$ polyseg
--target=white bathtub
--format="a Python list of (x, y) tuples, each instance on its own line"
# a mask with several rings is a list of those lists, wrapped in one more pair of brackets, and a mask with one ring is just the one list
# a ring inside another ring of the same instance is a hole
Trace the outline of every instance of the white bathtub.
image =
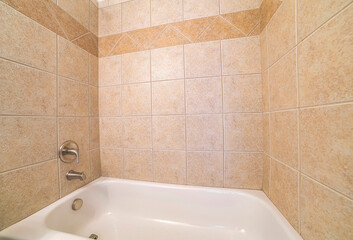
[[(86, 239), (93, 233), (99, 236), (98, 240), (228, 240), (297, 240), (302, 239), (274, 206), (262, 191), (250, 190), (239, 190), (212, 188), (184, 186), (124, 180), (108, 178), (100, 178), (43, 209), (35, 214), (0, 232), (0, 239), (41, 239), (45, 240)], [(84, 204), (80, 210), (73, 211), (71, 207), (72, 203), (75, 198), (81, 198)]]

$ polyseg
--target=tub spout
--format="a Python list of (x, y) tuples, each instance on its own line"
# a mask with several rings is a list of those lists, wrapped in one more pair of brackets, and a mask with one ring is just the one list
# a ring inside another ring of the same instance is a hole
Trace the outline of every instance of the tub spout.
[(73, 170), (70, 170), (70, 171), (66, 173), (66, 177), (68, 181), (69, 179), (69, 181), (73, 179), (80, 179), (82, 181), (86, 180), (86, 174), (85, 176), (84, 172), (77, 172)]

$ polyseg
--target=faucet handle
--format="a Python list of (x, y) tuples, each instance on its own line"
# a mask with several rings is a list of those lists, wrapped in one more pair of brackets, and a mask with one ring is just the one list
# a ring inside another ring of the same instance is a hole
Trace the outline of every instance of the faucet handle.
[(73, 149), (63, 149), (63, 155), (72, 154), (70, 155), (75, 155), (76, 157), (76, 162), (79, 163), (79, 154), (77, 150)]
[(67, 163), (71, 163), (76, 160), (77, 163), (79, 163), (79, 148), (76, 142), (69, 140), (70, 141), (66, 141), (60, 146), (59, 153), (59, 157), (62, 162)]

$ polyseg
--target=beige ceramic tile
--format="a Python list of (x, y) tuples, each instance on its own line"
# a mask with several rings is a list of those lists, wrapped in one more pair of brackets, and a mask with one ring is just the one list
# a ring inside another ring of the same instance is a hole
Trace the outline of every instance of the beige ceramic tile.
[(188, 79), (186, 81), (186, 104), (187, 114), (210, 113), (222, 113), (222, 85), (220, 77), (216, 77), (212, 78), (208, 78)]
[(265, 154), (264, 154), (263, 171), (262, 188), (262, 189), (267, 196), (269, 197), (269, 193), (270, 185), (269, 186), (270, 180), (270, 167), (271, 161), (270, 157)]
[(100, 145), (99, 144), (99, 118), (90, 118), (90, 138), (89, 149), (98, 149)]
[(301, 228), (301, 234), (306, 240), (327, 239), (348, 240), (353, 238), (353, 233), (352, 229), (353, 223), (353, 201), (350, 200), (315, 182), (306, 177), (302, 177), (301, 182)]
[(154, 26), (168, 23), (182, 21), (183, 19), (183, 0), (151, 0), (151, 25)]
[(249, 75), (227, 76), (223, 77), (223, 85), (224, 97), (223, 95), (224, 112), (228, 113), (233, 112), (262, 112), (262, 82), (260, 73), (253, 75)]
[(351, 157), (353, 153), (353, 104), (346, 104), (348, 105), (332, 106), (306, 109), (300, 111), (300, 148), (301, 170), (305, 173), (328, 186), (353, 198), (353, 190), (352, 186), (353, 176), (353, 162)]
[(161, 48), (186, 44), (190, 43), (190, 40), (189, 40), (172, 26), (172, 24), (166, 24), (168, 25), (161, 25), (165, 27), (161, 34), (154, 40), (150, 46), (151, 49), (157, 48)]
[(96, 56), (98, 56), (98, 37), (93, 34), (94, 33), (88, 32), (90, 33), (85, 34), (74, 40), (71, 42), (73, 43), (82, 49), (86, 51), (90, 54), (92, 54)]
[[(56, 156), (57, 137), (56, 122), (55, 118), (24, 117), (0, 117), (0, 124), (1, 125), (0, 132), (0, 146), (1, 144), (0, 153), (0, 172), (9, 170), (21, 167), (46, 160), (54, 159)], [(38, 146), (42, 146), (39, 149)]]
[(195, 41), (200, 35), (210, 24), (214, 22), (216, 17), (206, 17), (202, 18), (190, 20), (187, 20), (171, 24), (171, 25), (190, 40), (190, 42), (195, 42)]
[(114, 34), (121, 33), (122, 29), (121, 14), (122, 14), (121, 9), (121, 4), (117, 4), (117, 5), (110, 6), (105, 8), (100, 8), (99, 11), (99, 20), (98, 22), (99, 26), (98, 31), (99, 29), (99, 37), (110, 35)]
[(89, 78), (89, 84), (94, 86), (98, 86), (99, 68), (99, 61), (97, 57), (91, 54), (90, 53), (89, 59), (90, 57), (90, 61)]
[(165, 48), (155, 49), (151, 51), (151, 68), (152, 80), (158, 80), (177, 79), (184, 78), (184, 63), (183, 50), (183, 46), (176, 46), (174, 47), (169, 47)]
[(2, 217), (0, 219), (0, 228), (1, 230), (15, 223), (36, 212), (59, 199), (58, 176), (57, 160), (52, 160), (25, 168), (5, 173), (0, 175), (0, 182), (1, 186), (0, 191), (1, 200), (0, 203), (0, 213)]
[(282, 3), (284, 1), (282, 0), (263, 0), (263, 2), (260, 7), (260, 27), (261, 31), (264, 30), (267, 25), (271, 19), (274, 14)]
[(88, 106), (89, 102), (88, 101), (88, 85), (84, 84), (68, 79), (60, 77), (59, 80), (59, 116), (88, 116), (88, 110), (89, 112)]
[(125, 32), (133, 30), (138, 29), (149, 27), (150, 27), (150, 0), (133, 0), (135, 1), (130, 1), (122, 3), (122, 31)]
[(296, 62), (296, 48), (282, 58), (274, 65), (269, 69), (269, 75), (270, 97), (270, 110), (279, 110), (284, 109), (293, 108), (297, 107), (297, 85)]
[(63, 38), (59, 37), (58, 63), (59, 67), (58, 66), (59, 74), (62, 76), (74, 79), (80, 81), (88, 83), (89, 56), (89, 54), (79, 47), (75, 45), (67, 40)]
[(93, 86), (89, 86), (89, 110), (90, 116), (93, 116), (98, 117), (99, 113), (99, 100), (98, 96), (99, 92), (99, 88)]
[(215, 41), (213, 42), (209, 42), (193, 44), (189, 44), (184, 46), (185, 61), (185, 74), (186, 78), (200, 77), (213, 76), (220, 76), (221, 72), (220, 46), (219, 41)]
[(300, 41), (312, 32), (329, 19), (340, 10), (351, 2), (350, 0), (318, 0), (312, 1), (298, 0), (298, 41)]
[(98, 36), (98, 23), (99, 11), (97, 7), (91, 1), (90, 6), (90, 28), (89, 28), (91, 32), (97, 36)]
[(101, 158), (101, 166), (102, 176), (107, 177), (123, 178), (123, 149), (101, 149), (101, 154), (100, 152)]
[(84, 26), (85, 28), (89, 29), (89, 25), (90, 7), (90, 0), (58, 0), (58, 6), (60, 7), (68, 13)]
[(151, 113), (151, 84), (149, 83), (142, 83), (140, 84), (136, 84), (124, 85), (122, 88), (122, 113), (124, 116), (133, 115), (150, 115)]
[(343, 12), (325, 25), (298, 46), (298, 70), (299, 78), (300, 106), (306, 106), (324, 104), (344, 101), (353, 100), (353, 73), (352, 69), (353, 59), (351, 54), (353, 38), (352, 29), (353, 21), (352, 17), (353, 11), (353, 4)]
[(184, 80), (174, 80), (176, 81), (154, 82), (152, 84), (152, 111), (153, 115), (164, 114), (185, 114), (185, 108), (184, 85)]
[(275, 13), (267, 27), (268, 56), (269, 64), (272, 64), (276, 61), (286, 53), (293, 47), (295, 46), (296, 42), (295, 10), (296, 0), (285, 0), (281, 5)]
[(268, 66), (268, 54), (267, 49), (268, 45), (267, 40), (267, 28), (264, 28), (260, 35), (260, 40), (261, 58), (261, 66), (262, 72), (266, 70), (267, 70)]
[(56, 34), (52, 32), (16, 11), (12, 8), (1, 2), (0, 7), (0, 13), (1, 17), (0, 22), (0, 37), (0, 56), (9, 59), (52, 72), (56, 72)]
[(153, 149), (160, 149), (164, 150), (169, 149), (178, 150), (185, 149), (185, 116), (161, 116), (159, 117), (153, 117), (152, 122), (153, 120)]
[(266, 112), (270, 111), (269, 107), (270, 103), (270, 99), (269, 84), (269, 70), (264, 71), (261, 76), (262, 78), (262, 93), (263, 107), (263, 111)]
[(201, 1), (197, 0), (184, 0), (184, 20), (192, 19), (210, 16), (218, 15), (219, 13), (219, 0), (205, 0)]
[(132, 117), (130, 118), (125, 118), (124, 121), (124, 147), (131, 148), (151, 148), (152, 146), (152, 134), (151, 117)]
[(269, 155), (270, 153), (270, 114), (268, 113), (263, 113), (263, 149), (264, 153), (265, 153)]
[(142, 52), (138, 52), (126, 54), (125, 53), (122, 57), (122, 82), (125, 83), (150, 82), (150, 51), (144, 51)]
[(262, 114), (254, 114), (241, 113), (237, 114), (227, 114), (225, 117), (225, 150), (236, 151), (262, 151), (263, 145), (263, 132)]
[(80, 153), (87, 152), (88, 154), (89, 146), (89, 118), (87, 117), (79, 117), (75, 118), (74, 117), (70, 118), (59, 118), (59, 142), (58, 144), (59, 146), (66, 141), (69, 140), (75, 141), (78, 145), (79, 147)]
[(153, 41), (164, 31), (166, 25), (158, 25), (160, 26), (156, 26), (140, 29), (128, 32), (127, 35), (137, 44), (143, 49), (150, 49), (150, 46)]
[(100, 148), (109, 147), (107, 148), (112, 147), (116, 148), (123, 147), (123, 143), (124, 125), (123, 119), (119, 118), (100, 118), (100, 123), (99, 125), (100, 129), (99, 133), (100, 137)]
[(187, 184), (190, 185), (206, 186), (213, 187), (223, 187), (223, 152), (214, 152), (208, 151), (210, 152), (187, 152)]
[(186, 156), (185, 152), (181, 151), (154, 151), (153, 154), (154, 176), (154, 181), (158, 182), (174, 184), (186, 184)]
[(90, 150), (90, 155), (91, 179), (92, 181), (102, 176), (101, 171), (101, 167), (100, 150), (98, 149), (94, 149), (96, 150)]
[(119, 116), (121, 112), (121, 87), (119, 86), (112, 86), (110, 87), (103, 87), (99, 88), (99, 115), (102, 116)]
[(241, 74), (246, 74), (261, 73), (261, 63), (260, 42), (260, 38), (257, 36), (253, 36), (255, 37), (240, 38), (222, 41), (222, 74), (226, 75)]
[(135, 52), (142, 51), (143, 49), (143, 47), (137, 44), (136, 41), (131, 38), (129, 34), (125, 33), (124, 32), (121, 36), (120, 40), (114, 45), (114, 47), (109, 54), (110, 55), (117, 55)]
[(243, 11), (246, 10), (259, 8), (262, 2), (262, 0), (236, 0), (238, 1), (230, 0), (220, 0), (221, 2), (220, 1), (221, 9), (220, 7), (221, 14), (235, 12)]
[(256, 9), (248, 10), (237, 12), (227, 14), (223, 14), (222, 17), (229, 21), (232, 24), (239, 30), (243, 33), (243, 36), (254, 35), (259, 35), (260, 33), (259, 25), (260, 21), (260, 9), (258, 8)]
[(222, 115), (205, 115), (187, 116), (186, 123), (187, 129), (186, 127), (187, 135), (187, 149), (190, 150), (223, 150), (223, 128)]
[(121, 56), (113, 56), (109, 57), (99, 58), (99, 86), (107, 86), (116, 85), (121, 83)]
[(299, 191), (298, 186), (299, 176), (298, 172), (295, 171), (276, 161), (272, 159), (271, 160), (270, 188), (270, 198), (274, 204), (281, 212), (286, 218), (293, 227), (298, 231), (299, 227), (298, 202)]
[(14, 114), (37, 115), (56, 115), (56, 77), (54, 75), (8, 61), (0, 59), (0, 114)]
[(152, 151), (150, 150), (131, 150), (125, 149), (124, 152), (124, 178), (136, 180), (149, 181), (153, 181), (153, 170), (152, 155)]
[(224, 187), (235, 188), (258, 189), (262, 189), (263, 169), (263, 153), (242, 153), (226, 152), (224, 157), (225, 159), (225, 173)]
[(284, 163), (298, 170), (298, 135), (297, 110), (292, 110), (290, 111), (271, 113), (270, 116), (270, 142), (271, 156)]

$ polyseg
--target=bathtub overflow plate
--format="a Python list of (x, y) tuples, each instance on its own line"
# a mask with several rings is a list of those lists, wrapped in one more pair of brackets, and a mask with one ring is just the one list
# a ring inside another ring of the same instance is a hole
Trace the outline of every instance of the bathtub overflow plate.
[(79, 198), (78, 198), (74, 200), (72, 204), (72, 208), (74, 211), (78, 210), (82, 207), (83, 203), (83, 200)]

